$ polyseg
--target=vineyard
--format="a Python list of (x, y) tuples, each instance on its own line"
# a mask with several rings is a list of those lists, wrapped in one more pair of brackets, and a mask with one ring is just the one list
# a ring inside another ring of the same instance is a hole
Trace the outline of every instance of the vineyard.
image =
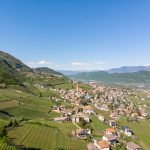
[(7, 145), (9, 144), (3, 143), (1, 143), (0, 141), (0, 150), (17, 150), (17, 148)]
[(34, 125), (29, 124), (22, 126), (15, 129), (16, 130), (12, 130), (8, 133), (8, 137), (11, 139), (15, 139), (12, 142), (17, 145), (23, 145), (27, 148), (31, 148), (33, 147), (39, 149), (37, 148), (44, 150), (53, 150), (60, 149), (71, 150), (82, 149), (82, 150), (86, 149), (86, 147), (87, 143), (84, 141), (82, 141), (75, 139), (64, 130), (63, 133), (59, 128), (55, 127), (50, 127), (39, 125)]

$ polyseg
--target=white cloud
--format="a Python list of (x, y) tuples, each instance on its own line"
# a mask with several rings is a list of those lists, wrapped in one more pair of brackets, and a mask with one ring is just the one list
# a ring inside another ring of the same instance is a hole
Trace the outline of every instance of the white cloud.
[(33, 62), (35, 61), (28, 62), (25, 64), (33, 68), (39, 67), (43, 67), (56, 68), (58, 67), (58, 65), (52, 62), (47, 61), (43, 60), (39, 60), (41, 61)]
[(84, 66), (91, 65), (89, 63), (79, 62), (71, 62), (73, 63), (69, 63), (73, 66)]
[(88, 62), (74, 61), (76, 62), (71, 62), (70, 65), (69, 69), (70, 68), (72, 70), (103, 70), (103, 65), (106, 64), (102, 61), (96, 61)]
[(106, 63), (102, 61), (95, 61), (94, 63), (98, 65), (102, 65)]
[(88, 62), (78, 61), (74, 61), (70, 63), (64, 63), (56, 64), (53, 62), (45, 60), (42, 60), (38, 61), (32, 61), (25, 63), (29, 66), (33, 68), (40, 67), (47, 67), (57, 70), (104, 70), (105, 63), (102, 61), (94, 61)]
[(37, 63), (40, 65), (48, 65), (53, 63), (49, 62), (48, 62), (44, 60), (42, 60)]

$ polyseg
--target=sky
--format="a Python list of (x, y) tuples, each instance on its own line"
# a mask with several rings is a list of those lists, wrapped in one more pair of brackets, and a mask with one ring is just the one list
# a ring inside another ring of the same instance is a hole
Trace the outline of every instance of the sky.
[(41, 67), (46, 66), (58, 70), (103, 70), (116, 67), (127, 66), (150, 65), (150, 0), (0, 0), (0, 50), (7, 52), (18, 58), (31, 67)]

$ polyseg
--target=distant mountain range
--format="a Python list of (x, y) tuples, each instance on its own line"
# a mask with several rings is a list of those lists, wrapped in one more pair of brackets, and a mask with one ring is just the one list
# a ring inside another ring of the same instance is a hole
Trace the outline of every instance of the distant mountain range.
[(113, 68), (109, 70), (106, 70), (106, 72), (111, 73), (131, 73), (141, 71), (150, 71), (150, 66), (122, 66), (124, 67), (117, 68)]
[[(113, 68), (108, 70), (104, 70), (105, 72), (112, 73), (132, 73), (140, 71), (150, 71), (150, 66), (122, 66), (124, 67), (117, 68)], [(83, 70), (72, 71), (70, 70), (57, 70), (63, 74), (68, 76), (69, 75), (74, 75), (79, 73), (88, 72), (96, 72), (96, 70), (87, 70), (89, 71)], [(100, 69), (99, 71), (101, 71)]]
[(90, 81), (92, 80), (104, 83), (114, 84), (119, 83), (123, 83), (121, 84), (128, 83), (139, 83), (150, 84), (150, 71), (141, 71), (129, 73), (109, 73), (105, 71), (97, 71), (93, 72), (87, 72), (79, 73), (75, 75), (70, 76), (70, 78), (84, 81)]

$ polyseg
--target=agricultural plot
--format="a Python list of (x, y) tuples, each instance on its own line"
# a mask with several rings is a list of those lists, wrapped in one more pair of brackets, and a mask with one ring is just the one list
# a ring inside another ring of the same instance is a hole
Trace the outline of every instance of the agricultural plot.
[(20, 105), (19, 104), (19, 102), (14, 100), (9, 100), (7, 101), (0, 101), (0, 110), (1, 110), (12, 107)]
[(91, 126), (93, 130), (93, 135), (99, 138), (100, 136), (101, 138), (105, 130), (108, 126), (109, 125), (105, 124), (99, 120), (98, 119), (96, 116), (92, 116), (91, 118), (92, 122), (91, 121)]
[(21, 106), (20, 107), (14, 106), (16, 107), (12, 107), (10, 108), (4, 109), (4, 111), (13, 116), (18, 117), (25, 117), (30, 119), (37, 118), (46, 118), (47, 117), (46, 113), (40, 111), (27, 108), (25, 108)]
[(33, 96), (29, 95), (31, 96), (25, 97), (20, 99), (21, 102), (28, 104), (30, 104), (42, 106), (51, 107), (53, 105), (52, 101), (51, 101), (47, 98), (41, 97)]
[(8, 124), (8, 121), (7, 121), (0, 119), (0, 132), (1, 132), (4, 126)]
[(8, 137), (11, 139), (13, 139), (12, 142), (18, 145), (23, 145), (27, 148), (38, 148), (42, 150), (55, 150), (59, 149), (72, 150), (76, 150), (80, 149), (82, 150), (86, 149), (86, 147), (87, 143), (85, 141), (81, 141), (73, 138), (66, 132), (65, 131), (63, 132), (56, 127), (48, 127), (40, 125), (33, 125), (29, 124), (17, 128), (14, 130), (10, 130), (9, 134), (8, 132)]
[(127, 122), (125, 118), (124, 118), (120, 120), (119, 119), (119, 124), (123, 126), (124, 125), (129, 126), (134, 133), (136, 137), (137, 135), (138, 139), (137, 139), (139, 144), (143, 147), (144, 150), (149, 150), (150, 146), (150, 140), (149, 142), (150, 136), (150, 122), (148, 121), (132, 122)]
[(0, 101), (2, 101), (8, 99), (7, 97), (0, 93)]
[(1, 143), (0, 141), (0, 150), (17, 150), (17, 148), (7, 145), (9, 144), (3, 143)]
[(8, 89), (0, 89), (0, 91), (1, 95), (2, 95), (8, 99), (15, 100), (19, 99), (21, 97), (26, 97), (30, 94), (28, 94), (24, 92), (21, 92), (10, 88)]

